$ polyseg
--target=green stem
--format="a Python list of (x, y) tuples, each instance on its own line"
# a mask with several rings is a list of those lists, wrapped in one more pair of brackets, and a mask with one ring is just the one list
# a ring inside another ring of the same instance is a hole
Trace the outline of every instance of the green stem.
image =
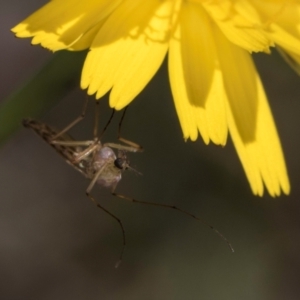
[(73, 87), (78, 86), (82, 67), (87, 51), (79, 52), (60, 51), (55, 53), (49, 62), (22, 86), (6, 99), (0, 106), (0, 145), (4, 144), (8, 138), (20, 128), (22, 119), (25, 117), (31, 117), (35, 118), (47, 111), (60, 101)]

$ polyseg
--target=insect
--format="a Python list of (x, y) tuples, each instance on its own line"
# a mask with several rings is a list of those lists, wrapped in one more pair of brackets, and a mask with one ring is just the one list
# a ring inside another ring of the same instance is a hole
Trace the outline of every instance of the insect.
[(110, 123), (114, 114), (114, 109), (111, 116), (99, 137), (98, 134), (98, 124), (99, 108), (98, 104), (95, 113), (94, 137), (92, 140), (78, 141), (73, 138), (66, 132), (83, 119), (85, 115), (87, 104), (86, 100), (83, 109), (82, 114), (70, 124), (61, 131), (55, 129), (42, 122), (30, 119), (26, 119), (22, 122), (24, 126), (33, 130), (48, 144), (52, 146), (65, 160), (70, 165), (86, 177), (91, 180), (86, 190), (86, 195), (95, 203), (97, 207), (103, 210), (117, 221), (121, 227), (123, 238), (123, 246), (121, 251), (119, 260), (115, 267), (117, 267), (122, 260), (126, 244), (125, 231), (121, 220), (97, 202), (91, 194), (91, 192), (96, 183), (111, 190), (112, 195), (116, 196), (123, 199), (131, 202), (162, 207), (178, 211), (191, 217), (201, 222), (210, 228), (226, 242), (232, 252), (235, 252), (229, 241), (215, 228), (206, 222), (192, 214), (175, 206), (159, 203), (141, 201), (115, 192), (116, 188), (122, 177), (122, 173), (126, 170), (131, 170), (137, 173), (140, 173), (132, 167), (127, 156), (127, 152), (142, 152), (143, 148), (139, 145), (120, 136), (121, 127), (125, 115), (126, 107), (124, 111), (119, 124), (118, 139), (124, 144), (110, 143), (102, 143), (100, 139)]

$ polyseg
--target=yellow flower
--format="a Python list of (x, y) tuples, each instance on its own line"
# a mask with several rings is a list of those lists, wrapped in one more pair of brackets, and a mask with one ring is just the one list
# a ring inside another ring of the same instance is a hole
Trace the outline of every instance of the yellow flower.
[(280, 142), (263, 87), (251, 57), (250, 52), (270, 52), (270, 47), (277, 46), (291, 62), (300, 63), (300, 0), (83, 0), (53, 0), (11, 30), (19, 37), (33, 37), (32, 44), (39, 44), (53, 51), (64, 49), (76, 51), (90, 48), (83, 68), (81, 86), (91, 95), (96, 93), (97, 100), (110, 90), (110, 107), (121, 109), (132, 101), (141, 91), (155, 74), (168, 52), (169, 78), (177, 112), (183, 132), (184, 139), (196, 140), (199, 132), (206, 144), (211, 141), (217, 144), (225, 145), (229, 131), (254, 194), (262, 196), (264, 185), (272, 196), (280, 195), (281, 190), (288, 195), (290, 186)]

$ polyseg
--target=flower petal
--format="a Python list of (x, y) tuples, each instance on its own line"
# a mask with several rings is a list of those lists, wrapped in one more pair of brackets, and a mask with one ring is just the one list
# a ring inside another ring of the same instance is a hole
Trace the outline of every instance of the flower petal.
[(278, 46), (276, 48), (285, 61), (289, 64), (292, 69), (300, 76), (300, 55), (295, 54), (291, 52)]
[(268, 31), (268, 35), (275, 41), (276, 45), (280, 47), (279, 51), (284, 57), (289, 64), (295, 69), (299, 69), (300, 55), (300, 3), (293, 2), (289, 1), (257, 1), (254, 2), (257, 10), (260, 14), (263, 21)]
[(269, 47), (273, 45), (272, 41), (268, 38), (264, 29), (262, 26), (256, 26), (261, 23), (254, 8), (250, 2), (246, 0), (238, 0), (234, 1), (230, 0), (215, 1), (210, 0), (206, 0), (202, 2), (203, 6), (207, 11), (222, 31), (231, 42), (251, 52), (256, 52), (263, 51), (268, 52)]
[[(219, 55), (224, 75), (224, 80), (229, 102), (227, 105), (228, 121), (229, 130), (239, 156), (254, 194), (263, 195), (263, 182), (272, 196), (276, 196), (280, 195), (280, 187), (287, 195), (290, 190), (289, 181), (282, 151), (278, 135), (270, 109), (260, 80), (250, 56), (247, 52), (230, 43), (219, 30), (216, 30), (216, 35), (219, 45)], [(232, 63), (235, 61), (239, 63)]]
[(79, 51), (87, 49), (90, 47), (95, 37), (106, 20), (106, 18), (105, 18), (96, 25), (84, 33), (81, 38), (80, 38), (75, 42), (71, 44), (68, 48), (68, 50), (73, 51)]
[(87, 32), (108, 16), (119, 4), (122, 0), (88, 0), (84, 1), (80, 0), (72, 0), (54, 1), (52, 0), (40, 9), (12, 29), (17, 37), (34, 37), (31, 44), (41, 44), (42, 46), (54, 51), (68, 48), (77, 41)]
[(123, 2), (110, 16), (95, 38), (88, 55), (83, 70), (81, 84), (82, 88), (88, 88), (88, 94), (92, 94), (97, 93), (95, 98), (100, 98), (112, 88), (110, 96), (110, 106), (120, 110), (125, 106), (141, 91), (154, 75), (162, 63), (168, 49), (168, 44), (170, 33), (170, 25), (177, 20), (170, 20), (173, 16), (174, 2), (157, 0), (145, 1), (128, 0)]
[[(169, 63), (169, 70), (171, 86), (175, 104), (182, 128), (185, 139), (190, 138), (194, 141), (197, 137), (197, 129), (198, 129), (205, 143), (208, 144), (210, 140), (217, 144), (225, 145), (227, 136), (227, 128), (224, 97), (225, 91), (223, 86), (222, 75), (217, 63), (217, 58), (215, 46), (212, 36), (210, 21), (206, 13), (200, 5), (189, 3), (185, 3), (182, 7), (181, 15), (177, 32), (170, 42)], [(201, 27), (201, 31), (197, 30)]]

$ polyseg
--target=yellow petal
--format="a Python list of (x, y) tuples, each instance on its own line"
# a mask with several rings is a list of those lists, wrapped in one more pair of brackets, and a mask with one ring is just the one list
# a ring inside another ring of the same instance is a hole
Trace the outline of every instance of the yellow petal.
[(143, 2), (145, 1), (128, 0), (123, 2), (110, 16), (95, 38), (84, 65), (81, 83), (82, 88), (88, 88), (88, 94), (92, 94), (96, 93), (96, 98), (99, 98), (112, 89), (110, 96), (110, 106), (120, 110), (129, 103), (147, 84), (159, 68), (167, 52), (170, 32), (170, 24), (175, 21), (169, 19), (173, 16), (174, 2), (155, 0)]
[(224, 80), (229, 102), (227, 103), (228, 122), (229, 130), (233, 141), (251, 186), (253, 193), (261, 196), (263, 193), (263, 184), (264, 182), (271, 196), (276, 196), (280, 195), (282, 189), (284, 193), (288, 194), (290, 190), (290, 186), (283, 155), (278, 135), (270, 109), (260, 80), (250, 56), (247, 52), (230, 43), (219, 30), (216, 30), (216, 37), (219, 44), (219, 56), (224, 76)]
[(254, 8), (249, 1), (241, 0), (236, 1), (228, 0), (216, 1), (206, 0), (202, 2), (203, 6), (207, 11), (215, 22), (230, 41), (239, 46), (249, 51), (249, 52), (268, 51), (268, 48), (273, 45), (272, 41), (268, 38), (264, 29), (262, 26), (257, 26), (260, 22), (259, 18)]
[(71, 44), (68, 48), (68, 50), (73, 51), (78, 51), (88, 49), (91, 45), (95, 37), (106, 20), (106, 18), (105, 18), (96, 25), (90, 29), (78, 39), (75, 43)]
[(278, 46), (276, 48), (281, 55), (284, 59), (296, 73), (300, 76), (300, 55), (296, 54), (295, 54), (291, 52), (286, 49), (282, 48)]
[(295, 1), (275, 0), (265, 1), (255, 0), (253, 3), (259, 13), (264, 25), (268, 31), (268, 35), (275, 41), (277, 49), (288, 64), (300, 75), (300, 3)]
[[(168, 58), (168, 64), (170, 81), (174, 102), (185, 140), (189, 138), (194, 141), (198, 138), (198, 133), (195, 113), (197, 109), (189, 102), (184, 75), (182, 59), (181, 54), (181, 43), (180, 26), (178, 26), (173, 38), (172, 38), (170, 42), (170, 46)], [(204, 142), (208, 143), (207, 131), (201, 128), (202, 131), (200, 131), (203, 138)]]
[(267, 31), (268, 36), (277, 44), (288, 51), (299, 55), (300, 51), (300, 4), (295, 2), (287, 1), (256, 1), (254, 2), (257, 10), (260, 14), (262, 20)]
[(31, 44), (41, 44), (42, 46), (54, 51), (68, 48), (77, 41), (111, 13), (122, 0), (88, 0), (84, 1), (64, 0), (62, 1), (51, 1), (12, 29), (17, 37), (34, 37)]
[[(225, 93), (222, 80), (222, 75), (217, 63), (217, 58), (214, 41), (212, 37), (211, 24), (209, 19), (206, 13), (200, 5), (185, 3), (182, 7), (178, 28), (175, 35), (170, 43), (169, 62), (169, 70), (171, 86), (176, 108), (180, 121), (185, 139), (190, 138), (195, 141), (198, 129), (206, 145), (211, 139), (214, 143), (225, 145), (227, 136), (227, 128), (224, 97)], [(201, 27), (201, 31), (197, 30)]]

